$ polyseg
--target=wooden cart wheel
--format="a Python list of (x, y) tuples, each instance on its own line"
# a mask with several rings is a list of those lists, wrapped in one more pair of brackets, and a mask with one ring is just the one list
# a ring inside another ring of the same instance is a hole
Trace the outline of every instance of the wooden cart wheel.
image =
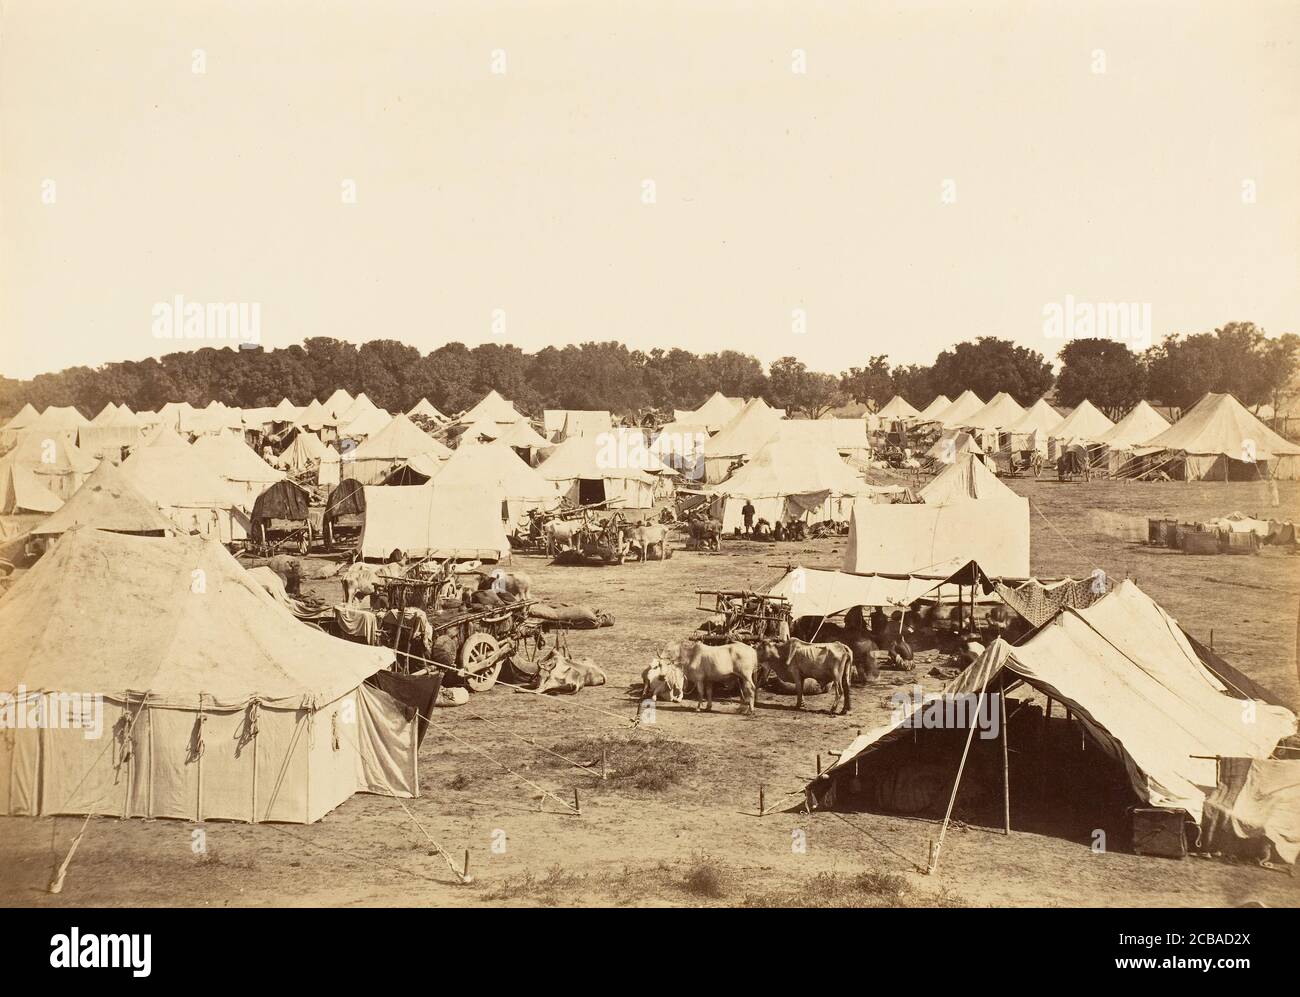
[(495, 683), (502, 668), (503, 662), (499, 656), (500, 646), (498, 640), (489, 633), (479, 631), (469, 635), (461, 647), (459, 658), (460, 667), (468, 673), (465, 677), (466, 684), (472, 692), (482, 692), (491, 688)]

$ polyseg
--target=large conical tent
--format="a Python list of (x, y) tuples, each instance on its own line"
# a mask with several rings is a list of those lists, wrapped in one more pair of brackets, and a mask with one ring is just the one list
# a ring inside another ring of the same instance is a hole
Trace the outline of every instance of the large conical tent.
[(353, 451), (344, 469), (345, 476), (369, 485), (381, 481), (396, 464), (419, 455), (433, 455), (444, 459), (452, 453), (447, 447), (418, 427), (403, 413), (399, 413), (380, 431), (372, 435)]
[(98, 426), (105, 425), (109, 423), (117, 411), (117, 407), (113, 402), (109, 401), (91, 421), (91, 425)]
[(618, 454), (617, 441), (613, 438), (574, 436), (560, 443), (537, 469), (543, 477), (555, 483), (562, 494), (575, 504), (609, 503), (620, 510), (653, 508), (654, 479)]
[(338, 418), (341, 430), (367, 413), (374, 411), (378, 408), (363, 391), (356, 396)]
[(559, 504), (560, 498), (556, 485), (527, 464), (508, 446), (503, 442), (458, 448), (435, 472), (433, 478), (435, 486), (480, 492), (484, 501), (496, 502), (502, 510), (502, 518), (509, 529), (513, 529), (530, 509), (551, 509)]
[(458, 421), (465, 424), (472, 424), (479, 421), (502, 423), (515, 423), (523, 417), (510, 402), (493, 389), (488, 392), (481, 400), (459, 417)]
[(920, 497), (926, 504), (941, 505), (956, 501), (1016, 498), (1016, 493), (1000, 480), (976, 454), (966, 453), (948, 466), (921, 490)]
[(1183, 455), (1181, 473), (1187, 480), (1238, 478), (1249, 481), (1265, 476), (1290, 481), (1300, 477), (1300, 447), (1276, 433), (1251, 413), (1231, 394), (1208, 393), (1176, 423), (1147, 442), (1147, 446)]
[(338, 432), (341, 439), (363, 440), (381, 431), (391, 423), (393, 417), (385, 410), (372, 407), (363, 407), (356, 417), (345, 423), (341, 421)]
[(675, 410), (674, 422), (705, 426), (708, 432), (716, 432), (737, 416), (744, 403), (715, 391), (699, 408), (692, 410)]
[(874, 414), (883, 419), (917, 419), (922, 415), (918, 410), (899, 395), (895, 395)]
[(946, 427), (963, 427), (967, 425), (969, 419), (983, 407), (985, 403), (972, 391), (967, 388), (961, 395), (934, 418)]
[(920, 413), (919, 418), (923, 421), (938, 421), (939, 417), (952, 403), (948, 396), (941, 394), (933, 399)]
[(0, 602), (0, 689), (23, 691), (16, 709), (54, 709), (69, 696), (94, 695), (99, 738), (76, 726), (55, 724), (13, 730), (0, 744), (0, 812), (12, 815), (97, 814), (206, 820), (313, 822), (360, 790), (412, 797), (418, 793), (414, 723), (393, 699), (362, 684), (394, 661), (393, 651), (342, 641), (302, 625), (258, 585), (219, 543), (191, 537), (143, 538), (81, 528), (67, 532)]
[(146, 497), (156, 503), (183, 533), (210, 536), (223, 542), (243, 539), (247, 534), (247, 518), (237, 513), (230, 485), (216, 474), (170, 427), (163, 425), (148, 443), (137, 448), (121, 465), (123, 476)]
[(722, 522), (724, 531), (729, 532), (743, 523), (742, 509), (747, 502), (753, 503), (757, 518), (765, 518), (771, 524), (799, 521), (810, 523), (848, 520), (854, 497), (873, 494), (876, 490), (861, 479), (844, 463), (829, 442), (816, 443), (801, 432), (793, 438), (777, 436), (760, 447), (750, 460), (723, 481), (708, 490), (713, 496), (713, 515)]
[(1098, 438), (1096, 442), (1105, 444), (1114, 449), (1126, 449), (1145, 445), (1152, 439), (1169, 428), (1170, 424), (1151, 405), (1142, 399), (1129, 413), (1109, 430)]
[(1014, 435), (1034, 435), (1045, 446), (1047, 440), (1062, 421), (1062, 417), (1045, 398), (1040, 398), (1018, 418), (1007, 427), (1007, 431)]
[(199, 456), (218, 476), (229, 483), (235, 504), (245, 511), (250, 511), (258, 495), (270, 485), (284, 478), (284, 473), (272, 467), (238, 437), (224, 432), (217, 435), (201, 437), (191, 447), (192, 452)]
[(422, 416), (440, 422), (447, 422), (447, 417), (434, 406), (426, 397), (423, 397), (409, 410), (408, 415), (413, 416)]
[(78, 527), (85, 527), (119, 533), (161, 536), (175, 534), (175, 525), (161, 513), (155, 504), (143, 496), (111, 462), (103, 460), (71, 498), (45, 521), (31, 531), (33, 535), (54, 536)]
[(3, 427), (4, 431), (20, 430), (28, 427), (38, 419), (40, 413), (29, 403), (25, 403), (20, 410), (5, 423)]
[(341, 419), (351, 406), (354, 400), (352, 396), (343, 388), (337, 388), (323, 404), (327, 411), (337, 419)]
[(297, 425), (311, 431), (318, 431), (327, 426), (333, 427), (337, 425), (338, 421), (319, 400), (314, 399), (301, 411), (296, 420)]
[(53, 431), (67, 431), (74, 434), (77, 429), (90, 423), (75, 407), (48, 406), (27, 428), (48, 432)]
[(985, 430), (993, 430), (1008, 431), (1008, 427), (1013, 424), (1024, 414), (1025, 410), (1012, 396), (1005, 392), (1000, 392), (984, 406), (963, 422), (963, 427)]
[(719, 431), (705, 443), (704, 450), (706, 483), (717, 484), (727, 477), (734, 461), (748, 459), (777, 435), (782, 421), (775, 411), (760, 397), (755, 396)]
[(1052, 439), (1065, 443), (1095, 443), (1114, 427), (1114, 423), (1102, 413), (1086, 398), (1051, 431)]
[[(1086, 753), (1118, 761), (1117, 774), (1128, 783), (1138, 805), (1185, 812), (1197, 824), (1219, 781), (1219, 762), (1231, 759), (1269, 759), (1281, 741), (1297, 730), (1293, 711), (1235, 691), (1203, 662), (1177, 622), (1128, 579), (1084, 608), (1066, 607), (1017, 646), (995, 638), (982, 657), (944, 687), (944, 697), (963, 698), (1024, 683), (1038, 695), (1063, 704), (1087, 737)], [(874, 786), (883, 775), (881, 767), (910, 765), (920, 751), (933, 763), (934, 743), (922, 724), (911, 722), (914, 709), (926, 709), (929, 704), (919, 701), (888, 724), (859, 735), (807, 789), (814, 806), (833, 806), (832, 786), (853, 794), (847, 781)], [(1080, 802), (1066, 772), (1061, 774), (1068, 788), (1059, 799)], [(939, 813), (954, 789), (950, 781), (939, 792)], [(1035, 758), (1041, 746), (1022, 742), (1020, 750)], [(897, 752), (879, 750), (890, 744), (897, 745)]]

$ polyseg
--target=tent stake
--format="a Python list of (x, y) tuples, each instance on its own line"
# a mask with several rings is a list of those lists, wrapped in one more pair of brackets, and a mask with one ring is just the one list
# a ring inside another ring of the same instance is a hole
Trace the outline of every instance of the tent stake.
[(761, 817), (764, 813), (765, 807), (764, 792), (764, 788), (761, 783), (758, 788), (759, 799), (758, 812)]
[(1011, 820), (1009, 786), (1009, 751), (1007, 721), (1007, 714), (1005, 702), (1005, 681), (1003, 681), (999, 695), (1002, 741), (1004, 808), (1004, 833), (1009, 835), (1011, 830)]
[(73, 840), (68, 852), (62, 862), (58, 867), (48, 887), (48, 892), (52, 894), (60, 894), (62, 890), (67, 870), (85, 832), (92, 815), (87, 814), (81, 828)]

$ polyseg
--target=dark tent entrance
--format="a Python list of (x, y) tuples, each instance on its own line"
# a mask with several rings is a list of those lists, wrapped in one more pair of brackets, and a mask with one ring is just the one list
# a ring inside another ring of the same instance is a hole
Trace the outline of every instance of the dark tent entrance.
[(604, 480), (599, 478), (593, 479), (578, 479), (578, 505), (588, 505), (606, 502)]

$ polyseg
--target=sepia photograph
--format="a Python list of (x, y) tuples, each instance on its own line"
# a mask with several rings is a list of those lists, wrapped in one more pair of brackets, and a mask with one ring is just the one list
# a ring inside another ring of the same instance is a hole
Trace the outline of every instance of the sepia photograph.
[(1066, 951), (1100, 970), (1246, 971), (1295, 963), (1246, 908), (1300, 908), (1300, 1), (838, 0), (4, 0), (0, 5), (0, 904), (31, 915), (31, 964), (176, 980), (211, 953), (174, 908), (892, 909), (996, 948), (1031, 909), (1079, 920)]

